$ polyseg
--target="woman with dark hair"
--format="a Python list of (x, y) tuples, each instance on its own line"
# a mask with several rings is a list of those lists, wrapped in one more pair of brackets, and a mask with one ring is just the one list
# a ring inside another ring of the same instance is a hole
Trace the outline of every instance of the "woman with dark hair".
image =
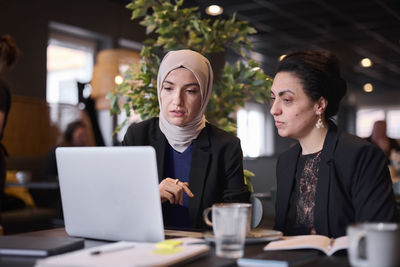
[(4, 129), (7, 121), (7, 117), (11, 106), (11, 95), (9, 87), (3, 79), (2, 75), (5, 69), (12, 67), (16, 60), (19, 51), (17, 46), (13, 38), (9, 35), (4, 35), (0, 37), (0, 212), (2, 207), (4, 192), (4, 188), (6, 176), (6, 165), (5, 158), (7, 155), (6, 149), (1, 142), (4, 133)]
[(71, 147), (82, 146), (88, 146), (88, 137), (87, 130), (86, 126), (84, 122), (80, 120), (76, 120), (78, 121), (71, 122), (67, 127), (65, 131), (63, 140), (60, 146), (66, 147), (73, 146)]
[[(68, 124), (64, 133), (63, 138), (61, 142), (58, 146), (63, 147), (71, 147), (88, 146), (89, 142), (87, 128), (84, 122), (80, 120), (76, 120)], [(46, 156), (43, 170), (42, 175), (44, 179), (49, 181), (53, 181), (58, 179), (58, 172), (56, 160), (55, 147), (50, 150)]]
[[(81, 120), (76, 120), (69, 123), (66, 128), (64, 132), (62, 141), (58, 146), (51, 149), (46, 155), (44, 164), (42, 172), (42, 176), (44, 180), (49, 181), (58, 181), (58, 171), (55, 151), (57, 147), (71, 147), (88, 146), (90, 145), (87, 128), (85, 123)], [(53, 202), (58, 211), (57, 216), (58, 219), (63, 219), (63, 215), (61, 199), (59, 190), (54, 197)]]
[(249, 192), (244, 183), (241, 143), (238, 138), (208, 123), (204, 115), (211, 92), (213, 81), (213, 73), (210, 62), (203, 56), (197, 52), (190, 50), (175, 50), (166, 54), (159, 67), (157, 82), (157, 90), (160, 109), (159, 118), (153, 118), (131, 126), (124, 137), (123, 144), (131, 146), (151, 145), (156, 149), (159, 180), (159, 189), (163, 210), (164, 223), (165, 227), (182, 228), (205, 228), (202, 215), (203, 210), (218, 202), (249, 202)]
[(338, 113), (339, 104), (346, 92), (346, 83), (341, 77), (337, 59), (332, 53), (320, 51), (306, 51), (289, 54), (280, 63), (271, 90), (271, 113), (280, 136), (296, 139), (298, 143), (280, 156), (277, 165), (277, 189), (275, 227), (286, 235), (318, 234), (334, 237), (345, 236), (347, 226), (352, 223), (363, 222), (387, 222), (396, 220), (396, 204), (391, 181), (384, 154), (381, 150), (362, 139), (339, 130), (331, 118)]

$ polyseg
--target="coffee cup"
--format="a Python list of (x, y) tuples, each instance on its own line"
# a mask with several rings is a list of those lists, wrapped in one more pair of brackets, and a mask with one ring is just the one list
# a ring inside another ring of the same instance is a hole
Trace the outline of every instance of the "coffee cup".
[(400, 266), (400, 224), (392, 223), (364, 223), (351, 225), (347, 228), (348, 242), (349, 242), (348, 251), (349, 259), (352, 266), (357, 267), (376, 266), (385, 267)]
[[(244, 252), (244, 246), (246, 234), (250, 227), (251, 219), (251, 214), (249, 216), (249, 211), (251, 212), (251, 204), (245, 203), (218, 203), (204, 210), (203, 215), (205, 223), (213, 228), (214, 238), (216, 246), (216, 252), (217, 256), (232, 258), (238, 258), (243, 256)], [(210, 221), (208, 216), (210, 211), (212, 211), (212, 222)]]

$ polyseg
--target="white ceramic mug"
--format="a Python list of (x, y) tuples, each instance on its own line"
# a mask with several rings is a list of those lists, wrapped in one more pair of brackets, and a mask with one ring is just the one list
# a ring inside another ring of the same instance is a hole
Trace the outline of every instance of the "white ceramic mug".
[[(251, 204), (245, 203), (218, 203), (220, 204), (215, 204), (211, 207), (204, 210), (203, 215), (206, 224), (213, 227), (214, 236), (216, 247), (216, 252), (217, 256), (232, 258), (238, 258), (243, 256), (244, 252), (244, 248), (245, 238), (249, 224), (249, 217), (248, 212), (251, 211)], [(208, 215), (211, 209), (212, 211), (212, 222), (209, 220)]]
[(364, 223), (351, 225), (347, 228), (348, 242), (349, 242), (348, 251), (349, 259), (352, 266), (361, 267), (371, 266), (388, 267), (400, 266), (400, 224), (392, 223)]

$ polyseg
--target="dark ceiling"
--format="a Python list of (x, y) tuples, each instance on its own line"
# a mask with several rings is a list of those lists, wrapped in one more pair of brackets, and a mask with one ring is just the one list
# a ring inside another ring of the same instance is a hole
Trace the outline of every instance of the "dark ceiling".
[[(376, 95), (383, 91), (399, 91), (398, 98), (400, 103), (400, 0), (300, 0), (251, 0), (247, 1), (239, 0), (220, 0), (212, 2), (220, 4), (228, 15), (237, 11), (237, 19), (247, 20), (259, 32), (252, 39), (255, 51), (260, 54), (264, 70), (269, 74), (273, 74), (279, 56), (295, 50), (313, 48), (327, 49), (335, 53), (340, 58), (343, 74), (352, 90), (362, 92), (363, 85), (367, 82), (373, 84)], [(359, 61), (365, 57), (371, 58), (373, 65), (369, 68), (362, 68)], [(207, 1), (196, 0), (196, 3), (203, 8)]]
[[(234, 12), (238, 13), (236, 18), (249, 21), (250, 25), (256, 28), (258, 33), (251, 38), (255, 52), (253, 57), (261, 62), (264, 70), (268, 74), (273, 75), (279, 56), (295, 50), (313, 48), (330, 50), (336, 54), (340, 60), (343, 74), (347, 81), (349, 89), (356, 94), (365, 94), (362, 89), (363, 85), (368, 82), (374, 86), (374, 92), (369, 96), (389, 93), (398, 97), (398, 102), (400, 103), (400, 75), (400, 0), (216, 0), (212, 1), (194, 0), (186, 0), (184, 5), (197, 5), (203, 11), (208, 4), (220, 4), (224, 9), (224, 16), (229, 16)], [(365, 57), (370, 58), (374, 64), (367, 69), (360, 66), (360, 60)]]

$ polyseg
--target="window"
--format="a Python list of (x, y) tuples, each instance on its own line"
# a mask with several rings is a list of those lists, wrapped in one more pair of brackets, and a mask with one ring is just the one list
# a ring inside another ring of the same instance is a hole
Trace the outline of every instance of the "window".
[(96, 45), (94, 41), (83, 40), (79, 38), (61, 34), (51, 34), (47, 48), (47, 85), (46, 98), (48, 103), (67, 103), (76, 105), (78, 102), (78, 96), (77, 81), (84, 83), (89, 82), (91, 79), (93, 70), (94, 56)]
[(371, 135), (372, 129), (375, 121), (380, 120), (386, 120), (387, 126), (387, 134), (389, 137), (399, 139), (400, 137), (400, 108), (365, 108), (357, 110), (356, 127), (356, 134), (361, 137), (367, 137)]
[(383, 110), (379, 109), (361, 109), (357, 111), (356, 128), (356, 134), (361, 137), (367, 137), (371, 134), (373, 125), (375, 121), (380, 120), (384, 120), (385, 118), (385, 113)]
[(255, 157), (272, 155), (274, 151), (273, 129), (272, 124), (272, 118), (268, 114), (267, 108), (263, 105), (256, 103), (246, 103), (245, 108), (238, 111), (237, 116), (237, 134), (241, 141), (242, 150), (245, 157)]
[(391, 110), (387, 111), (386, 115), (387, 127), (387, 135), (392, 138), (400, 139), (400, 109), (396, 109), (398, 110)]

